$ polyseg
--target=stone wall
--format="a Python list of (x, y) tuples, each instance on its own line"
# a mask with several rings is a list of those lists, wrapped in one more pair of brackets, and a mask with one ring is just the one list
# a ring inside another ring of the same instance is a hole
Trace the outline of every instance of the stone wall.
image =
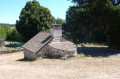
[(37, 58), (35, 53), (32, 52), (26, 49), (22, 50), (24, 51), (24, 57), (25, 59), (34, 60)]
[(47, 46), (45, 47), (39, 51), (36, 55), (36, 57), (45, 57), (45, 53), (48, 52)]
[(49, 52), (45, 53), (48, 54), (49, 53), (52, 57), (57, 58), (58, 57), (62, 57), (67, 55), (68, 57), (72, 57), (77, 55), (77, 52), (75, 51), (70, 51), (62, 50), (54, 48), (53, 47), (48, 45)]
[(77, 52), (75, 51), (67, 51), (54, 48), (51, 46), (47, 45), (46, 47), (37, 53), (37, 57), (42, 57), (55, 58), (59, 58), (67, 55), (68, 57), (72, 57), (77, 55)]

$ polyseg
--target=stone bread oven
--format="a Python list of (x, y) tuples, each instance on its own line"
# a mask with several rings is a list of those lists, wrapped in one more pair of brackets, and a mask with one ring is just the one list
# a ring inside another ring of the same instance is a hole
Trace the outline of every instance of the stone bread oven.
[(63, 36), (62, 35), (62, 28), (60, 24), (52, 24), (50, 30), (50, 32), (40, 32), (31, 39), (25, 44), (22, 46), (24, 49), (24, 58), (32, 60), (38, 59), (36, 58), (41, 57), (45, 57), (58, 58), (64, 56), (68, 55), (66, 56), (70, 57), (78, 55), (77, 54), (77, 48), (75, 44), (69, 41)]

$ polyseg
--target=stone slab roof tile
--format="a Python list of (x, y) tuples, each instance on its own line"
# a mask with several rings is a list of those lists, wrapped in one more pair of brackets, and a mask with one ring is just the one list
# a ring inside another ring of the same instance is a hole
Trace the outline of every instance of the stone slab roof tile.
[(71, 51), (75, 51), (76, 49), (76, 45), (73, 43), (69, 41), (64, 41), (66, 42), (55, 42), (48, 44), (54, 48), (61, 50)]
[(25, 44), (22, 46), (22, 47), (27, 49), (34, 53), (36, 53), (38, 51), (45, 45), (54, 37), (50, 36), (50, 33), (48, 32), (40, 32), (36, 35)]

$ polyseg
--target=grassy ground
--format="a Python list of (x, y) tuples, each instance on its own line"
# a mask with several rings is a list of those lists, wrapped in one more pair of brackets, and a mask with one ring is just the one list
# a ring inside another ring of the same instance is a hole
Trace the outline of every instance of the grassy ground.
[(0, 48), (0, 50), (8, 50), (19, 49), (16, 47), (10, 47), (2, 46), (2, 48)]
[(100, 47), (107, 46), (106, 44), (102, 43), (98, 44), (100, 43), (82, 43), (80, 44), (76, 45), (79, 47), (81, 46), (81, 44), (84, 46), (89, 47), (93, 47), (100, 46), (98, 47), (102, 46)]
[(5, 41), (5, 45), (1, 47), (0, 46), (0, 50), (10, 50), (14, 49), (18, 49), (25, 43), (17, 42), (11, 42)]
[(107, 57), (87, 57), (83, 54), (78, 54), (77, 57), (70, 58), (66, 60), (56, 59), (43, 59), (39, 58), (38, 60), (30, 62), (31, 61), (21, 61), (22, 58), (23, 60), (23, 52), (17, 52), (19, 53), (8, 54), (0, 55), (0, 79), (120, 79), (120, 57), (111, 57), (113, 56)]

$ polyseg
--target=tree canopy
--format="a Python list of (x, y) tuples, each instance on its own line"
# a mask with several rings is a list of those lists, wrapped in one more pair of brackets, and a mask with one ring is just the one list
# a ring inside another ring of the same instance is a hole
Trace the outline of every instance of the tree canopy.
[[(66, 26), (63, 28), (65, 32), (65, 35), (69, 38), (74, 42), (80, 44), (78, 43), (87, 42), (85, 43), (90, 42), (92, 42), (101, 43), (106, 41), (105, 35), (105, 31), (103, 27), (102, 28), (93, 26), (92, 22), (91, 24), (91, 20), (90, 15), (89, 17), (86, 13), (86, 10), (85, 9), (77, 8), (76, 8), (72, 6), (72, 7), (69, 8), (66, 14)], [(104, 36), (99, 36), (102, 35)]]
[(19, 20), (17, 20), (16, 24), (16, 28), (18, 32), (22, 35), (25, 40), (26, 41), (27, 41), (39, 32), (41, 31), (45, 31), (49, 30), (50, 26), (50, 24), (52, 24), (54, 20), (54, 18), (51, 14), (50, 10), (49, 9), (42, 6), (35, 0), (31, 1), (28, 1), (25, 6), (21, 11), (19, 18)]
[(57, 24), (64, 24), (65, 22), (63, 19), (59, 18), (58, 18), (55, 20)]
[[(68, 9), (66, 19), (66, 24), (68, 21), (68, 24), (73, 23), (75, 24), (73, 26), (72, 26), (69, 25), (70, 28), (74, 27), (72, 28), (78, 27), (76, 28), (82, 29), (81, 26), (87, 27), (85, 28), (87, 29), (94, 26), (94, 30), (96, 27), (100, 29), (104, 28), (102, 29), (105, 30), (103, 29), (107, 30), (102, 32), (107, 32), (104, 34), (100, 34), (100, 36), (102, 36), (106, 34), (107, 40), (109, 47), (114, 46), (118, 48), (120, 48), (120, 37), (118, 37), (120, 34), (119, 29), (120, 31), (120, 8), (119, 3), (120, 5), (120, 0), (71, 0), (74, 4), (75, 2), (75, 6), (73, 6)], [(73, 33), (78, 33), (76, 34), (80, 35), (80, 29), (79, 31), (73, 30)], [(72, 10), (70, 9), (76, 10), (72, 12)], [(79, 11), (77, 10), (81, 10), (82, 11)], [(75, 25), (76, 22), (77, 26)], [(74, 17), (69, 17), (72, 16)], [(93, 29), (92, 32), (94, 31)], [(70, 10), (71, 10), (71, 11), (68, 11)], [(77, 11), (77, 14), (76, 13), (76, 12)], [(70, 12), (71, 12), (71, 15), (70, 13)], [(89, 29), (88, 31), (90, 31)], [(94, 36), (93, 34), (92, 36)]]

